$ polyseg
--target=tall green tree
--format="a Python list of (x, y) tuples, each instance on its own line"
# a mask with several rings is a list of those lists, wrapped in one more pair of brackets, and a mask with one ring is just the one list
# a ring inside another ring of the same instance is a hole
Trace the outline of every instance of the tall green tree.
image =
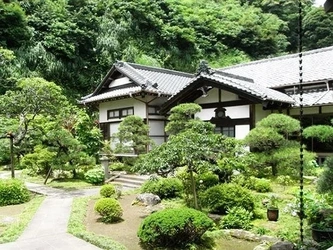
[(114, 134), (114, 139), (118, 141), (116, 147), (116, 151), (121, 152), (132, 152), (137, 155), (148, 151), (148, 147), (152, 142), (149, 136), (149, 126), (143, 122), (143, 120), (140, 116), (131, 115), (126, 117), (122, 121), (119, 126), (118, 131), (115, 136)]

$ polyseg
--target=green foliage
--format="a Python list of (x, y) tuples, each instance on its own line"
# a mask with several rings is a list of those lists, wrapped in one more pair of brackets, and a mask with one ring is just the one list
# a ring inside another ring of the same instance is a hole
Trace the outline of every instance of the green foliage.
[(195, 244), (199, 245), (203, 243), (203, 236), (206, 231), (214, 227), (214, 222), (203, 213), (194, 209), (186, 208), (175, 208), (173, 209), (166, 209), (152, 214), (145, 218), (138, 231), (138, 236), (141, 242), (144, 245), (150, 248), (164, 247), (179, 248), (188, 248), (192, 245)]
[(183, 190), (183, 186), (181, 182), (178, 178), (173, 178), (170, 177), (166, 178), (160, 178), (147, 180), (141, 187), (141, 192), (148, 193), (152, 193), (158, 195), (161, 199), (165, 199), (178, 197), (181, 196), (181, 191)]
[(200, 190), (204, 190), (208, 189), (208, 188), (216, 185), (219, 184), (219, 176), (213, 173), (209, 172), (199, 173), (195, 178), (196, 180), (196, 185)]
[(99, 167), (87, 171), (84, 176), (85, 176), (86, 181), (89, 183), (97, 185), (103, 183), (104, 181), (104, 170)]
[(106, 184), (102, 186), (100, 190), (100, 195), (105, 198), (110, 198), (115, 197), (116, 193), (116, 187), (114, 185), (110, 184)]
[(252, 212), (247, 211), (245, 208), (241, 207), (234, 207), (232, 208), (227, 210), (227, 215), (222, 218), (220, 222), (220, 227), (226, 229), (241, 229), (248, 230), (252, 228), (251, 219), (252, 221), (253, 216)]
[(312, 137), (317, 139), (321, 142), (332, 142), (333, 140), (333, 126), (325, 125), (314, 125), (304, 129), (303, 134), (305, 138), (310, 138)]
[(234, 183), (251, 190), (254, 190), (258, 192), (263, 193), (272, 191), (270, 180), (262, 178), (258, 178), (253, 176), (246, 176), (241, 174), (232, 178), (232, 183)]
[(276, 180), (278, 184), (279, 184), (283, 186), (288, 186), (294, 183), (293, 182), (293, 181), (290, 176), (286, 175), (282, 175), (278, 176)]
[(29, 191), (24, 184), (24, 183), (19, 180), (15, 179), (3, 180), (0, 179), (0, 206), (4, 206), (11, 205), (20, 204), (26, 202), (30, 200), (30, 193)]
[(229, 183), (227, 184), (223, 184), (211, 187), (205, 191), (202, 195), (201, 200), (201, 204), (209, 209), (209, 211), (214, 212), (220, 214), (226, 214), (227, 210), (236, 207), (242, 207), (251, 212), (254, 210), (254, 199), (251, 194), (250, 191), (236, 184)]
[(319, 177), (317, 184), (317, 189), (319, 193), (327, 193), (332, 194), (333, 192), (332, 182), (333, 180), (333, 157), (329, 157), (325, 160), (324, 165), (324, 170)]
[[(299, 151), (299, 146), (294, 146), (296, 147), (290, 147), (282, 148), (276, 151), (272, 156), (272, 160), (276, 162), (276, 163), (278, 174), (284, 175), (288, 175), (294, 178), (298, 178), (299, 172)], [(312, 163), (312, 161), (316, 159), (316, 154), (303, 149), (304, 170), (304, 174), (307, 175), (314, 175), (315, 173), (315, 167)]]
[(287, 115), (281, 114), (270, 114), (270, 115), (266, 117), (260, 121), (255, 125), (258, 127), (264, 127), (268, 128), (268, 127), (273, 129), (280, 134), (284, 135), (286, 138), (292, 134), (292, 133), (297, 132), (300, 130), (300, 124), (298, 120)]
[(97, 212), (101, 215), (102, 219), (102, 221), (108, 223), (115, 222), (120, 220), (123, 213), (123, 211), (119, 201), (113, 198), (100, 198), (95, 204), (94, 208), (96, 212)]
[(115, 171), (120, 171), (125, 169), (125, 164), (121, 162), (112, 162), (110, 166), (109, 167), (110, 170)]
[(22, 168), (26, 168), (27, 170), (27, 174), (31, 176), (39, 175), (42, 174), (46, 174), (53, 162), (56, 155), (56, 153), (54, 152), (50, 152), (47, 148), (43, 148), (43, 146), (41, 145), (37, 145), (34, 149), (34, 153), (29, 153), (27, 154), (22, 158), (20, 163)]
[(186, 125), (192, 120), (195, 114), (201, 111), (201, 109), (200, 105), (193, 103), (183, 103), (185, 104), (180, 104), (174, 107), (170, 110), (169, 123), (165, 126), (165, 131), (170, 134), (177, 134), (184, 131), (187, 127)]
[(254, 186), (254, 190), (258, 192), (263, 193), (272, 191), (271, 184), (270, 186), (270, 181), (266, 179), (258, 179), (260, 178), (256, 179)]
[(118, 134), (114, 135), (115, 139), (119, 140), (119, 142), (116, 146), (116, 151), (121, 152), (127, 152), (128, 150), (134, 152), (134, 154), (138, 154), (146, 152), (147, 148), (152, 142), (149, 136), (149, 126), (143, 122), (142, 118), (138, 116), (131, 115), (124, 118), (124, 120), (120, 124), (118, 130)]
[(255, 128), (251, 130), (248, 134), (245, 139), (245, 143), (249, 145), (250, 146), (252, 151), (257, 152), (255, 151), (262, 152), (267, 152), (267, 153), (273, 150), (275, 150), (282, 146), (285, 141), (284, 137), (272, 128), (266, 127), (255, 127)]
[(0, 46), (5, 46), (9, 48), (13, 48), (21, 46), (24, 44), (26, 44), (31, 36), (31, 33), (28, 27), (26, 17), (24, 11), (17, 2), (5, 3), (5, 1), (0, 1), (0, 10), (1, 14), (0, 19)]
[[(331, 42), (332, 41), (333, 35), (332, 30), (329, 28), (333, 20), (333, 15), (325, 13), (322, 8), (310, 7), (304, 16), (303, 25), (304, 37), (309, 37), (309, 39), (304, 39), (304, 46), (307, 50), (321, 48), (333, 45)], [(320, 24), (320, 27), (317, 25)]]

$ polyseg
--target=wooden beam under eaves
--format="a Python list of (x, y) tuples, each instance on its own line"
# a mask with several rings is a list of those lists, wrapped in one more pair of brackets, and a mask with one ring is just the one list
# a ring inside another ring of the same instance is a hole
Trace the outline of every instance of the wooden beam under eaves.
[(326, 2), (324, 4), (324, 8), (325, 12), (333, 12), (333, 0), (326, 0)]

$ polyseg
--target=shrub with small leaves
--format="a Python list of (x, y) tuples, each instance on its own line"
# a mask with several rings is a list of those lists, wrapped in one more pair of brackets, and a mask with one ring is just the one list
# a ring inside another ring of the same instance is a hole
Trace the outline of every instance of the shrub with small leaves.
[[(141, 224), (138, 231), (138, 236), (142, 244), (150, 249), (155, 249), (159, 247), (189, 249), (192, 243), (199, 245), (204, 243), (203, 234), (208, 230), (214, 228), (214, 222), (205, 214), (192, 208), (174, 208), (172, 209), (165, 209), (152, 214), (145, 218)], [(205, 249), (209, 249), (207, 246)]]
[(95, 204), (95, 208), (94, 206), (95, 211), (99, 213), (102, 217), (102, 221), (108, 223), (115, 222), (119, 220), (123, 214), (123, 210), (120, 204), (116, 199), (112, 198), (100, 198)]
[(253, 225), (251, 223), (252, 217), (253, 219), (253, 214), (242, 207), (234, 207), (232, 208), (227, 210), (227, 215), (222, 218), (220, 222), (220, 227), (226, 229), (242, 229), (246, 230), (251, 229)]
[(85, 180), (89, 183), (97, 185), (103, 183), (104, 181), (104, 171), (100, 168), (93, 168), (95, 169), (88, 170), (85, 174)]
[(0, 180), (0, 206), (4, 206), (11, 205), (20, 204), (26, 202), (30, 200), (30, 193), (22, 181), (15, 179), (9, 179), (7, 180)]
[(279, 184), (283, 186), (288, 186), (294, 183), (293, 182), (293, 181), (291, 177), (286, 175), (282, 175), (278, 176), (276, 180), (278, 184)]
[(270, 181), (266, 179), (263, 179), (257, 178), (254, 185), (254, 190), (258, 192), (263, 193), (272, 191), (271, 184), (270, 186)]
[(254, 199), (250, 191), (236, 184), (229, 183), (227, 184), (223, 184), (214, 186), (206, 190), (201, 196), (201, 204), (212, 212), (220, 214), (225, 214), (227, 210), (233, 207), (242, 207), (251, 212), (254, 210)]
[(209, 172), (205, 172), (205, 173), (200, 174), (197, 176), (196, 177), (196, 186), (201, 190), (206, 190), (206, 189), (215, 185), (219, 184), (219, 176), (213, 173)]
[(110, 184), (106, 184), (102, 186), (100, 190), (100, 195), (103, 197), (108, 198), (115, 197), (116, 195), (116, 191), (117, 191), (114, 185)]
[(150, 179), (145, 182), (142, 186), (141, 188), (141, 192), (148, 193), (152, 193), (157, 195), (162, 199), (179, 197), (183, 188), (181, 181), (177, 178), (159, 178), (157, 179)]

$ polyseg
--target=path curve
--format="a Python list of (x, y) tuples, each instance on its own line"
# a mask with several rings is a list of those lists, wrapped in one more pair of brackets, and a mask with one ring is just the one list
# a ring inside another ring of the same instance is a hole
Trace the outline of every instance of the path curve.
[[(66, 191), (38, 184), (30, 183), (26, 183), (26, 185), (30, 191), (45, 195), (47, 196), (20, 237), (15, 242), (0, 244), (0, 250), (98, 250), (99, 248), (66, 232), (73, 199), (74, 197), (78, 197), (94, 195), (99, 193), (99, 188), (77, 190), (73, 191)], [(2, 173), (0, 178), (5, 178), (8, 176)]]

